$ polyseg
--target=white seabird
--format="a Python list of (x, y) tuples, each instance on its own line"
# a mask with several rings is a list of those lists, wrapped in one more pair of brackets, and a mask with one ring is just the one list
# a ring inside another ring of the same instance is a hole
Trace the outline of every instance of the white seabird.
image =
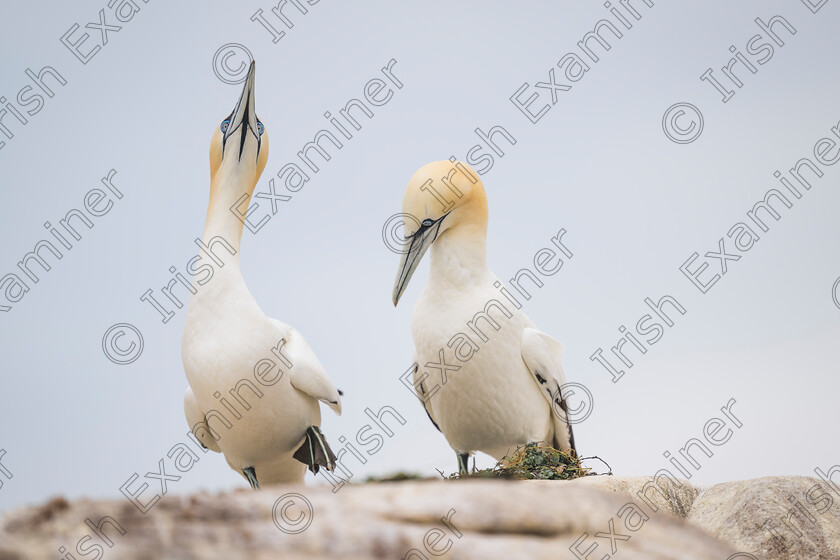
[(566, 380), (561, 365), (562, 345), (536, 328), (528, 317), (500, 295), (498, 278), (488, 268), (486, 254), (488, 211), (485, 189), (477, 174), (466, 163), (442, 161), (424, 165), (410, 180), (403, 199), (403, 213), (413, 218), (404, 219), (405, 245), (392, 295), (395, 307), (425, 252), (431, 248), (430, 277), (413, 310), (412, 327), (415, 349), (414, 387), (432, 421), (458, 456), (460, 473), (466, 472), (469, 456), (477, 450), (500, 460), (522, 446), (533, 443), (546, 444), (563, 451), (576, 451), (564, 396), (559, 393)]
[(299, 482), (303, 480), (307, 467), (316, 474), (322, 465), (332, 471), (335, 466), (335, 456), (320, 431), (320, 402), (324, 402), (337, 413), (341, 413), (340, 394), (304, 338), (292, 327), (266, 316), (248, 290), (240, 271), (239, 252), (244, 223), (230, 208), (248, 206), (241, 199), (245, 192), (250, 197), (266, 164), (268, 153), (268, 135), (256, 115), (254, 86), (255, 66), (252, 62), (240, 97), (232, 113), (214, 130), (210, 147), (211, 188), (205, 228), (202, 243), (218, 266), (207, 280), (206, 275), (192, 288), (182, 341), (183, 364), (189, 384), (184, 399), (185, 414), (191, 430), (205, 447), (223, 454), (231, 468), (245, 477), (254, 489), (261, 484)]

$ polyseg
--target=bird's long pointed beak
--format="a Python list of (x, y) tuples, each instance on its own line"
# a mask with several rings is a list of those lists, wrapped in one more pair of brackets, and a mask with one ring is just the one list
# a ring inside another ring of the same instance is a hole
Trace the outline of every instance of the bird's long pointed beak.
[(421, 261), (424, 255), (437, 237), (442, 220), (442, 218), (428, 228), (422, 228), (406, 239), (405, 246), (405, 251), (402, 255), (392, 294), (392, 299), (395, 307), (396, 306), (408, 284), (414, 272)]
[(260, 140), (255, 109), (255, 62), (252, 61), (239, 99), (230, 117), (230, 122), (224, 136), (224, 142), (233, 141), (238, 147), (240, 158), (246, 137), (249, 133), (254, 135), (258, 142)]

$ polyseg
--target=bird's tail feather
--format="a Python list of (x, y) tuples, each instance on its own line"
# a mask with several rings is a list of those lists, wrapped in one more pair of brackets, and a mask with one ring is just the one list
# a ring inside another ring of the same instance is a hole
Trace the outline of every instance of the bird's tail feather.
[(306, 465), (313, 474), (317, 474), (320, 470), (320, 466), (324, 466), (328, 471), (333, 472), (336, 466), (336, 457), (327, 442), (325, 437), (318, 426), (310, 426), (305, 433), (305, 438), (303, 443), (293, 456), (293, 458)]

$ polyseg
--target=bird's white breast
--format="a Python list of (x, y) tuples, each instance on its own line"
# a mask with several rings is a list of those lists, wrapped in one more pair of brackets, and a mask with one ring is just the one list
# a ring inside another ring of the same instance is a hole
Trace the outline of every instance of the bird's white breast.
[[(320, 410), (316, 400), (291, 387), (289, 370), (272, 351), (287, 334), (261, 311), (244, 284), (220, 282), (215, 291), (191, 300), (182, 341), (182, 356), (186, 375), (201, 408), (209, 419), (210, 411), (218, 411), (233, 425), (229, 430), (219, 421), (210, 420), (211, 427), (221, 435), (218, 443), (229, 464), (237, 470), (260, 463), (277, 461), (280, 455), (293, 452), (307, 427), (320, 423)], [(279, 380), (269, 383), (274, 376), (265, 374), (273, 362), (273, 374), (282, 374)], [(238, 412), (239, 418), (220, 401), (222, 397)], [(232, 393), (232, 389), (247, 406), (243, 405)], [(295, 356), (287, 356), (294, 368)]]
[[(479, 450), (499, 458), (517, 445), (544, 440), (552, 429), (549, 407), (522, 359), (522, 332), (531, 322), (492, 286), (493, 277), (485, 285), (459, 289), (451, 285), (444, 286), (430, 282), (423, 291), (414, 310), (412, 325), (417, 361), (421, 371), (427, 374), (426, 386), (429, 392), (440, 387), (429, 403), (432, 415), (452, 447), (461, 452)], [(489, 302), (488, 314), (499, 327), (498, 331), (484, 319), (473, 322), (476, 314), (483, 314)], [(441, 349), (447, 365), (458, 366), (457, 370), (447, 370), (445, 381), (439, 367)]]

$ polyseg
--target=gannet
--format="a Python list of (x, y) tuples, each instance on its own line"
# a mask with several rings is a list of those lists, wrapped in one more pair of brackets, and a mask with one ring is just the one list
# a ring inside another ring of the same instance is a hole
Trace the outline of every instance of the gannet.
[(240, 97), (232, 113), (217, 125), (210, 143), (211, 188), (202, 245), (224, 262), (204, 284), (192, 288), (182, 340), (182, 360), (189, 385), (184, 398), (185, 415), (193, 433), (206, 448), (223, 453), (230, 467), (244, 476), (253, 489), (261, 484), (299, 482), (303, 480), (307, 467), (316, 474), (321, 466), (333, 471), (336, 458), (320, 430), (320, 400), (341, 415), (340, 394), (305, 339), (292, 327), (265, 315), (247, 288), (240, 270), (239, 251), (244, 222), (230, 210), (245, 193), (250, 197), (266, 164), (268, 153), (268, 135), (255, 112), (255, 66), (252, 62)]
[(488, 267), (486, 256), (488, 209), (484, 186), (472, 168), (461, 162), (440, 161), (424, 165), (409, 181), (403, 201), (405, 244), (392, 294), (395, 307), (425, 252), (431, 248), (430, 276), (417, 302), (412, 315), (412, 330), (415, 347), (414, 386), (434, 426), (441, 431), (458, 457), (459, 472), (466, 473), (469, 456), (478, 450), (500, 460), (522, 446), (533, 443), (546, 444), (563, 451), (576, 451), (564, 394), (559, 394), (566, 381), (561, 365), (563, 345), (541, 331), (514, 305), (500, 295), (498, 279)]

